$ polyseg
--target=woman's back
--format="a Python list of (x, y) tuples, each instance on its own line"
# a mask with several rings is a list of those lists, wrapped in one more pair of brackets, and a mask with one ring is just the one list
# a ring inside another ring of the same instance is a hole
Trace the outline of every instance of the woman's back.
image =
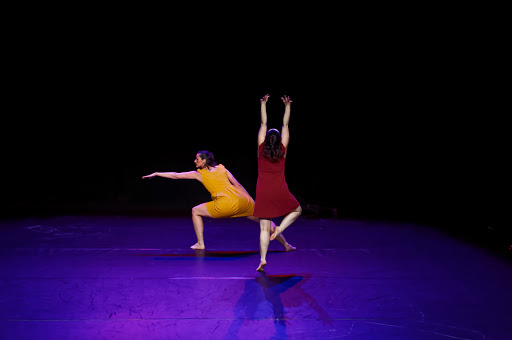
[(227, 175), (227, 171), (225, 167), (220, 163), (214, 170), (198, 169), (202, 177), (202, 182), (205, 187), (212, 195), (230, 186), (231, 184)]

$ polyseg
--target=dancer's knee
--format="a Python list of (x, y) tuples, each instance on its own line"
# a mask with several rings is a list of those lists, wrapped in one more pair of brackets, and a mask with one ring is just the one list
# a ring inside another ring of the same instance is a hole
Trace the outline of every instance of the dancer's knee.
[(300, 216), (302, 213), (302, 208), (299, 204), (299, 206), (296, 210), (296, 211)]
[(271, 224), (270, 220), (265, 219), (261, 219), (263, 220), (260, 220), (260, 230), (265, 232), (269, 232), (270, 230)]

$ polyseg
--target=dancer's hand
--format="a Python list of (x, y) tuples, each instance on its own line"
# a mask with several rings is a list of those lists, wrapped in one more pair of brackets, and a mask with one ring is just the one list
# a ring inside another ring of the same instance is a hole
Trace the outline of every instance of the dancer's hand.
[(142, 179), (149, 179), (157, 176), (157, 175), (156, 171), (155, 173), (153, 173), (149, 175), (143, 176)]
[(284, 95), (286, 96), (280, 98), (283, 100), (284, 104), (288, 106), (289, 105), (291, 105), (292, 101), (289, 96)]
[(267, 93), (261, 100), (260, 98), (260, 102), (263, 104), (267, 102), (269, 97), (269, 96)]

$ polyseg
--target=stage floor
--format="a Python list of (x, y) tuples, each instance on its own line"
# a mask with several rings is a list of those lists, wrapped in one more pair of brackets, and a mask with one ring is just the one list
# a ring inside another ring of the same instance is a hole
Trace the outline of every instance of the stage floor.
[(244, 218), (205, 221), (205, 252), (188, 249), (196, 241), (191, 218), (114, 216), (92, 216), (20, 217), (0, 220), (0, 339), (11, 339), (280, 339), (510, 339), (512, 332), (512, 273), (510, 260), (434, 228), (407, 223), (330, 219), (300, 219), (285, 231), (286, 238), (298, 250), (286, 253), (277, 241), (271, 242), (266, 273), (255, 272), (259, 262), (259, 225)]

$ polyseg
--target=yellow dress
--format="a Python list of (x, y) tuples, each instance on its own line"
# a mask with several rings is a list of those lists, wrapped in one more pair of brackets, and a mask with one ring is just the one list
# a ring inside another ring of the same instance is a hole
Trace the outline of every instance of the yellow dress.
[(202, 177), (202, 182), (205, 187), (211, 194), (212, 201), (206, 203), (206, 207), (209, 214), (214, 218), (223, 218), (234, 217), (251, 216), (253, 213), (255, 204), (253, 199), (243, 191), (239, 189), (230, 183), (225, 167), (220, 163), (213, 172), (206, 169), (198, 169), (198, 171)]

